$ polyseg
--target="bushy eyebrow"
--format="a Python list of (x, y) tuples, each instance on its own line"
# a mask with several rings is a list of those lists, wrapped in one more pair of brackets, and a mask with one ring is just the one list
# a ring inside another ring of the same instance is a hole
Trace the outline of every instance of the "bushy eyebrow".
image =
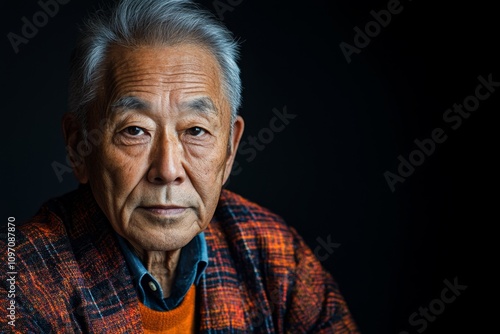
[[(218, 115), (218, 111), (214, 103), (211, 98), (207, 97), (200, 97), (181, 103), (181, 110), (194, 111), (194, 112), (207, 115), (210, 114)], [(147, 102), (137, 97), (133, 96), (126, 96), (120, 98), (110, 106), (112, 112), (132, 110), (146, 110), (150, 108), (150, 104)]]
[(148, 109), (150, 104), (134, 96), (124, 96), (126, 97), (122, 97), (115, 102), (111, 105), (111, 111), (124, 110), (141, 110)]
[(214, 103), (211, 98), (207, 97), (199, 97), (186, 102), (182, 103), (181, 108), (184, 109), (191, 110), (199, 113), (206, 114), (212, 113), (216, 115), (218, 114), (218, 111)]

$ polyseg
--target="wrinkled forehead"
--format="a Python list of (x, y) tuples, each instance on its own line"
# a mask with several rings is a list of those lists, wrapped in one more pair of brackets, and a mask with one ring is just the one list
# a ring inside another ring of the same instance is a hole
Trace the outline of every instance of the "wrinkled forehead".
[(219, 79), (220, 73), (220, 69), (216, 59), (208, 49), (200, 45), (189, 43), (180, 43), (169, 46), (138, 46), (134, 47), (116, 46), (111, 47), (108, 53), (107, 62), (107, 68), (110, 73), (115, 75), (130, 71), (136, 73), (154, 71), (169, 73), (174, 73), (183, 68), (193, 68), (193, 70), (202, 71)]
[(212, 53), (202, 46), (187, 43), (168, 46), (145, 46), (133, 47), (115, 46), (110, 49), (106, 61), (103, 89), (100, 93), (100, 100), (107, 108), (122, 97), (141, 95), (146, 98), (153, 98), (166, 93), (178, 103), (182, 103), (186, 98), (201, 97), (206, 97), (212, 100), (215, 107), (223, 113), (229, 112), (229, 105), (223, 92), (220, 66)]

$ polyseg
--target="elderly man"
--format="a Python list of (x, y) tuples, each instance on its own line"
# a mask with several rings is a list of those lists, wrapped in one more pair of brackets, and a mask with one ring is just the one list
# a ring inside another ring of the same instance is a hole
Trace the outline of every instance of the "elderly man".
[[(300, 236), (276, 214), (223, 188), (230, 172), (245, 123), (238, 114), (241, 86), (237, 64), (238, 46), (228, 31), (209, 14), (188, 1), (174, 0), (123, 0), (106, 11), (99, 11), (86, 22), (72, 59), (69, 106), (71, 111), (63, 119), (63, 132), (79, 187), (72, 192), (47, 202), (34, 217), (16, 230), (16, 262), (15, 322), (9, 322), (7, 306), (0, 309), (0, 320), (4, 329), (27, 333), (357, 333), (357, 328), (345, 302), (330, 274), (324, 270)], [(1, 291), (4, 296), (9, 292), (9, 283), (2, 279)]]

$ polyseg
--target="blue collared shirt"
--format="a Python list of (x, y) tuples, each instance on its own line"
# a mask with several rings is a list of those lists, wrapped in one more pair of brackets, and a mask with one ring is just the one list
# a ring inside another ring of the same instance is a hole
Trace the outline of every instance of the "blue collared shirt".
[(189, 242), (186, 246), (182, 248), (177, 268), (177, 272), (170, 296), (167, 298), (163, 298), (163, 292), (159, 283), (147, 270), (139, 258), (125, 239), (117, 234), (120, 246), (132, 276), (139, 300), (146, 306), (157, 311), (166, 311), (174, 309), (180, 304), (190, 288), (193, 284), (197, 284), (205, 269), (208, 264), (208, 255), (204, 232), (201, 232)]

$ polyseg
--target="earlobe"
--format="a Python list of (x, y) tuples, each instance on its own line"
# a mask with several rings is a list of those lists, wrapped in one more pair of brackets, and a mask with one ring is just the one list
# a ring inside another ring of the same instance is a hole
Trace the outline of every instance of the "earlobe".
[(62, 119), (62, 126), (63, 134), (66, 146), (68, 159), (71, 164), (74, 173), (77, 179), (80, 183), (84, 184), (88, 182), (88, 175), (87, 170), (84, 159), (78, 153), (79, 144), (83, 141), (81, 129), (80, 125), (76, 117), (73, 113), (66, 113)]
[(235, 158), (238, 148), (241, 139), (244, 131), (244, 121), (241, 116), (237, 116), (237, 117), (233, 126), (232, 137), (230, 138), (231, 144), (231, 151), (228, 156), (226, 163), (226, 168), (225, 168), (223, 184), (225, 184), (230, 175)]

